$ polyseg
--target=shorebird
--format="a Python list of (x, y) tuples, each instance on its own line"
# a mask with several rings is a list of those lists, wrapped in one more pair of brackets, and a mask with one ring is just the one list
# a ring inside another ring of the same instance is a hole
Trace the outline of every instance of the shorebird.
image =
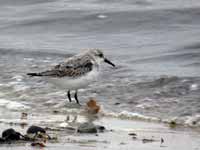
[(115, 67), (115, 65), (105, 57), (102, 51), (98, 49), (95, 49), (91, 50), (85, 51), (81, 53), (66, 59), (66, 60), (52, 68), (52, 69), (37, 73), (27, 73), (27, 75), (32, 76), (38, 76), (46, 78), (48, 81), (56, 85), (57, 86), (68, 90), (67, 93), (68, 98), (69, 102), (72, 102), (71, 95), (70, 91), (74, 90), (75, 92), (74, 97), (76, 101), (76, 103), (80, 104), (78, 98), (77, 93), (78, 95), (78, 89), (84, 88), (88, 85), (93, 81), (95, 80), (98, 75), (100, 70), (99, 69), (101, 62), (104, 62), (109, 64), (114, 67)]

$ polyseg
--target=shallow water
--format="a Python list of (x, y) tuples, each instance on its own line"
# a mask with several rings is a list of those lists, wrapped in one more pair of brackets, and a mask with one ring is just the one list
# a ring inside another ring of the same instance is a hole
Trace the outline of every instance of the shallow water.
[(0, 0), (0, 7), (0, 86), (0, 111), (5, 113), (0, 113), (0, 118), (2, 119), (15, 117), (15, 112), (19, 111), (36, 112), (43, 112), (48, 116), (49, 110), (58, 109), (64, 109), (67, 103), (65, 90), (58, 89), (39, 78), (30, 78), (26, 76), (27, 72), (41, 71), (54, 65), (61, 61), (65, 58), (75, 54), (86, 48), (101, 48), (118, 67), (113, 69), (106, 65), (103, 66), (101, 75), (98, 81), (93, 83), (88, 87), (79, 93), (81, 103), (85, 103), (89, 97), (95, 97), (104, 107), (106, 113), (133, 119), (137, 118), (144, 119), (160, 120), (164, 121), (175, 120), (180, 123), (191, 126), (200, 126), (200, 107), (199, 103), (200, 91), (200, 62), (200, 46), (199, 42), (200, 36), (199, 24), (200, 4), (198, 0), (190, 1), (186, 0), (182, 1), (145, 0), (141, 1), (136, 0), (132, 1), (121, 1), (111, 0), (107, 1), (91, 0), (74, 1), (64, 0), (30, 0), (26, 1), (22, 0), (17, 0), (14, 2), (10, 0)]

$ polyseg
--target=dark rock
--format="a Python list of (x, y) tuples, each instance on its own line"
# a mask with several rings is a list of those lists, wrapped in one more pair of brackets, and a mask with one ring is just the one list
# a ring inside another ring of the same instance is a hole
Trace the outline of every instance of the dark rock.
[(28, 115), (27, 113), (23, 112), (21, 114), (21, 119), (27, 119)]
[(130, 136), (137, 136), (137, 134), (135, 133), (129, 133)]
[(26, 140), (33, 140), (34, 141), (38, 139), (51, 139), (51, 137), (47, 134), (45, 129), (41, 127), (37, 126), (32, 126), (28, 128), (27, 131)]
[(0, 139), (0, 143), (4, 143), (5, 141), (5, 139), (1, 138)]
[(15, 130), (11, 128), (9, 129), (7, 129), (2, 132), (2, 137), (4, 138), (11, 134), (15, 133)]
[(161, 140), (161, 144), (164, 143), (164, 139), (162, 137)]
[(104, 126), (98, 125), (96, 127), (99, 133), (100, 132), (104, 132), (106, 128)]
[(96, 126), (92, 123), (88, 122), (87, 122), (85, 123), (84, 123), (79, 126), (77, 131), (80, 133), (97, 133), (97, 131), (98, 131)]
[(149, 139), (146, 138), (142, 139), (142, 142), (145, 143), (154, 142), (156, 140), (152, 139)]
[(117, 102), (115, 103), (113, 104), (115, 105), (120, 105), (122, 103)]
[(54, 114), (58, 114), (60, 112), (58, 110), (54, 110), (53, 112)]
[(42, 133), (46, 133), (45, 129), (42, 128), (37, 126), (32, 126), (27, 129), (27, 134), (38, 134), (39, 132)]
[(20, 140), (21, 133), (20, 135), (20, 133), (15, 131), (15, 130), (11, 128), (9, 129), (8, 129), (4, 131), (3, 130), (2, 137), (5, 141), (14, 140)]
[(126, 143), (125, 142), (121, 142), (120, 145), (126, 145)]
[(169, 124), (169, 125), (171, 128), (175, 128), (177, 125), (178, 124), (174, 121), (171, 121)]
[(104, 126), (96, 125), (90, 122), (88, 122), (81, 124), (78, 128), (78, 132), (81, 133), (94, 133), (101, 132), (105, 131), (105, 127)]
[(138, 138), (135, 136), (133, 136), (132, 139), (135, 140)]
[(196, 125), (197, 123), (198, 122), (194, 121), (193, 120), (192, 125)]

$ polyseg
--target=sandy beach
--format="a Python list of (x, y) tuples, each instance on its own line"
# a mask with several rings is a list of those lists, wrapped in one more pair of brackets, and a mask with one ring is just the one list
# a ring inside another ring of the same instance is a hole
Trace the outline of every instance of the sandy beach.
[[(198, 129), (194, 129), (186, 127), (181, 126), (177, 126), (172, 128), (167, 124), (146, 121), (134, 120), (123, 119), (105, 116), (98, 119), (93, 122), (97, 125), (101, 125), (105, 127), (107, 131), (100, 133), (94, 134), (82, 133), (78, 133), (73, 130), (69, 130), (69, 125), (75, 127), (77, 124), (85, 121), (84, 116), (80, 115), (77, 116), (77, 120), (73, 123), (73, 117), (76, 117), (70, 114), (71, 121), (66, 122), (66, 116), (62, 114), (54, 114), (47, 116), (43, 115), (39, 116), (37, 115), (31, 114), (28, 120), (14, 119), (16, 120), (8, 120), (4, 119), (0, 124), (1, 130), (9, 128), (13, 128), (18, 131), (25, 134), (28, 127), (33, 124), (39, 126), (51, 128), (51, 130), (47, 130), (47, 133), (54, 137), (58, 139), (55, 141), (48, 141), (45, 143), (46, 147), (42, 148), (31, 147), (31, 142), (15, 142), (11, 144), (1, 144), (0, 149), (13, 149), (17, 150), (38, 149), (50, 150), (65, 149), (71, 150), (78, 149), (82, 150), (105, 149), (122, 150), (120, 149), (129, 150), (133, 149), (142, 150), (149, 149), (154, 150), (158, 150), (162, 149), (169, 150), (199, 150), (200, 146), (200, 137)], [(27, 122), (27, 126), (23, 127), (20, 125), (24, 122)], [(161, 144), (161, 139), (163, 140)]]

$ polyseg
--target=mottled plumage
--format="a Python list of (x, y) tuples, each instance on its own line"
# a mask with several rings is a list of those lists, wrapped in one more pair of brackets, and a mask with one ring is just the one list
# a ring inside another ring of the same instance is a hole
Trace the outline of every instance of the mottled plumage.
[(57, 65), (53, 68), (49, 70), (42, 72), (34, 74), (29, 73), (28, 75), (39, 76), (43, 76), (56, 77), (60, 78), (65, 77), (69, 77), (76, 78), (86, 74), (93, 70), (92, 69), (94, 65), (97, 67), (100, 65), (96, 64), (95, 64), (95, 60), (91, 57), (89, 55), (85, 54), (86, 55), (79, 55), (72, 57), (68, 59), (64, 62), (61, 63)]

